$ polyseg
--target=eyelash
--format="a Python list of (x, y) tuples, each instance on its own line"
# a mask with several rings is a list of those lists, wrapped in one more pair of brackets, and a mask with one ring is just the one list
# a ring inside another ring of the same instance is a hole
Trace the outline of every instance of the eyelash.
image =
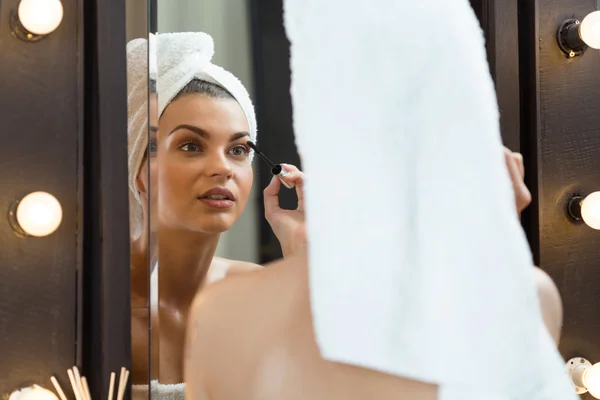
[[(235, 146), (230, 149), (229, 149), (228, 153), (232, 150), (241, 148), (244, 150), (245, 154), (241, 155), (233, 155), (232, 153), (232, 156), (237, 157), (247, 157), (250, 153), (251, 149), (248, 146), (239, 144)], [(185, 152), (193, 152), (195, 151), (184, 150), (182, 149), (186, 146), (190, 145), (190, 144), (194, 145), (198, 147), (198, 152), (202, 151), (202, 146), (198, 143), (194, 141), (187, 141), (183, 143), (177, 148)]]

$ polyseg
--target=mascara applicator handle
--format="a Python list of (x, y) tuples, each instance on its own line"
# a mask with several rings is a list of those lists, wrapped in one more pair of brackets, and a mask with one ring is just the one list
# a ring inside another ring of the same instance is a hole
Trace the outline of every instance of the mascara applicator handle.
[(271, 171), (274, 176), (278, 176), (281, 182), (285, 187), (289, 189), (292, 189), (296, 186), (292, 183), (285, 182), (285, 181), (281, 178), (286, 176), (290, 173), (284, 169), (280, 164), (278, 164), (274, 167), (273, 167)]

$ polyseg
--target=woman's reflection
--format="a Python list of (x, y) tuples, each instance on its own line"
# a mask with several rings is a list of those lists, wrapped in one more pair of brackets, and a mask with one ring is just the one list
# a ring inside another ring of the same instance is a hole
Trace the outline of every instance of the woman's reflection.
[(154, 221), (156, 221), (151, 204), (155, 204), (156, 190), (155, 179), (149, 182), (150, 176), (155, 177), (157, 165), (152, 148), (148, 146), (148, 118), (152, 119), (152, 125), (156, 126), (157, 121), (155, 84), (149, 84), (148, 57), (148, 41), (144, 39), (134, 39), (127, 44), (128, 117), (128, 139), (129, 193), (131, 244), (131, 286), (132, 322), (132, 384), (147, 384), (149, 372), (149, 342), (148, 337), (149, 329), (149, 293), (148, 289), (149, 265), (156, 261)]
[[(160, 374), (152, 376), (162, 384), (174, 384), (183, 382), (183, 347), (189, 308), (198, 291), (207, 285), (225, 277), (261, 268), (257, 264), (214, 257), (221, 233), (231, 228), (244, 211), (253, 184), (252, 153), (246, 142), (250, 140), (256, 141), (256, 125), (253, 105), (248, 93), (239, 80), (230, 73), (210, 63), (214, 46), (211, 37), (202, 33), (175, 33), (157, 36), (159, 121), (155, 147), (157, 152), (158, 167), (156, 171), (158, 192), (157, 214), (158, 220), (158, 267), (153, 274), (158, 274), (158, 352), (159, 356), (152, 362), (158, 362)], [(288, 166), (291, 172), (286, 181), (293, 182), (301, 179), (302, 173), (292, 166)], [(272, 226), (281, 226), (280, 220), (289, 216), (284, 213), (273, 213)], [(284, 249), (292, 246), (286, 242), (288, 235), (278, 237)]]
[(183, 343), (188, 309), (198, 290), (205, 285), (229, 274), (259, 268), (255, 264), (218, 258), (214, 257), (220, 234), (230, 229), (242, 213), (247, 202), (253, 182), (253, 173), (250, 158), (250, 150), (246, 144), (250, 136), (247, 118), (237, 101), (227, 90), (212, 83), (195, 79), (186, 85), (170, 103), (161, 116), (157, 138), (159, 199), (159, 270), (158, 274), (160, 337), (160, 383), (177, 383), (183, 381), (182, 364)]

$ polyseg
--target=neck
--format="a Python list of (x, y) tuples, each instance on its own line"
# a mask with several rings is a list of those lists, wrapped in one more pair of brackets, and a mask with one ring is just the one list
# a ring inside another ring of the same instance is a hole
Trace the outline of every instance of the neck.
[(135, 307), (138, 302), (142, 302), (147, 307), (148, 293), (148, 280), (149, 274), (148, 251), (148, 239), (146, 234), (142, 234), (140, 237), (131, 243), (130, 253), (131, 265), (131, 292), (136, 304), (131, 304)]
[(159, 245), (158, 256), (158, 282), (160, 301), (161, 305), (167, 298), (170, 305), (178, 306), (190, 304), (199, 289), (204, 283), (209, 269), (215, 254), (220, 234), (202, 234), (162, 227), (159, 230), (158, 241)]

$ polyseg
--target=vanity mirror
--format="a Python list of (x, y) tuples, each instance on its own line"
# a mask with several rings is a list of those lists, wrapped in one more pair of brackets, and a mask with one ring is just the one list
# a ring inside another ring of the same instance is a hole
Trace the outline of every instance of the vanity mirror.
[(196, 293), (203, 287), (232, 273), (258, 268), (258, 191), (253, 190), (253, 170), (250, 150), (245, 141), (256, 139), (256, 120), (251, 98), (252, 90), (250, 11), (247, 2), (232, 2), (187, 0), (175, 7), (168, 0), (158, 0), (157, 5), (157, 24), (156, 47), (158, 104), (154, 112), (159, 116), (156, 134), (151, 143), (156, 155), (156, 168), (150, 171), (156, 175), (157, 197), (151, 205), (157, 216), (158, 262), (151, 275), (153, 395), (183, 396), (183, 349), (188, 310)]
[(151, 71), (154, 63), (151, 59), (151, 22), (150, 13), (152, 6), (147, 0), (127, 0), (127, 46), (128, 128), (128, 167), (131, 263), (131, 324), (132, 368), (131, 379), (133, 386), (132, 395), (137, 399), (149, 398), (148, 388), (151, 366), (149, 344), (150, 346), (150, 268), (156, 261), (156, 244), (153, 226), (155, 221), (150, 204), (156, 190), (151, 173), (155, 167), (154, 152), (152, 146), (153, 119), (155, 115), (152, 106), (156, 104), (155, 79)]

